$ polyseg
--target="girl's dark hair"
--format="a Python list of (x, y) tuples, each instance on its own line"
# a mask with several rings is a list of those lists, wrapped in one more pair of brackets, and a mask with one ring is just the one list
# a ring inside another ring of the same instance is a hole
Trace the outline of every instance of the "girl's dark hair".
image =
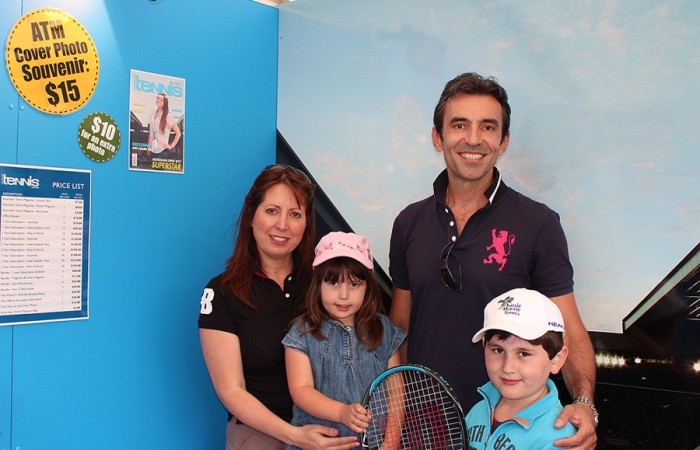
[(354, 259), (346, 257), (336, 257), (321, 264), (314, 269), (311, 282), (306, 295), (305, 310), (299, 318), (299, 330), (305, 321), (309, 326), (302, 334), (311, 333), (318, 340), (327, 339), (320, 329), (323, 318), (328, 316), (321, 302), (321, 285), (325, 282), (342, 282), (348, 280), (357, 280), (364, 281), (366, 285), (366, 290), (363, 303), (355, 317), (355, 330), (360, 344), (365, 346), (370, 352), (380, 344), (383, 337), (383, 328), (379, 315), (384, 312), (380, 289), (371, 271), (362, 264)]
[(259, 253), (252, 229), (252, 222), (256, 211), (268, 190), (275, 185), (282, 184), (290, 188), (300, 206), (304, 208), (306, 219), (306, 227), (300, 243), (293, 253), (299, 262), (296, 274), (311, 270), (315, 232), (315, 222), (314, 197), (315, 185), (307, 178), (303, 176), (295, 169), (285, 166), (277, 165), (265, 169), (255, 180), (250, 190), (246, 196), (237, 222), (235, 226), (236, 235), (233, 254), (229, 257), (226, 268), (222, 276), (222, 288), (231, 290), (235, 296), (248, 306), (255, 308), (256, 301), (251, 295), (252, 279), (256, 266), (260, 266), (260, 258)]
[[(528, 340), (526, 341), (532, 345), (541, 345), (547, 353), (550, 360), (554, 358), (563, 348), (563, 333), (555, 331), (548, 331), (542, 337), (532, 340)], [(488, 330), (485, 334), (485, 339), (487, 343), (495, 336), (501, 340), (505, 340), (514, 335), (509, 332), (501, 330)]]

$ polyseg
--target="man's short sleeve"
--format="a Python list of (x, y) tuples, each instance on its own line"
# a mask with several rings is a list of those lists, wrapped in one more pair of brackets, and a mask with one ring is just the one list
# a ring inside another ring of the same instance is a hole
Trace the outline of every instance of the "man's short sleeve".
[(570, 261), (567, 241), (557, 213), (552, 210), (544, 220), (534, 248), (534, 267), (532, 275), (532, 287), (550, 298), (567, 294), (573, 292), (573, 267)]
[(405, 257), (406, 243), (401, 224), (404, 213), (402, 212), (396, 218), (393, 225), (390, 242), (389, 260), (390, 258), (389, 269), (390, 275), (394, 287), (405, 290), (410, 290), (408, 272)]

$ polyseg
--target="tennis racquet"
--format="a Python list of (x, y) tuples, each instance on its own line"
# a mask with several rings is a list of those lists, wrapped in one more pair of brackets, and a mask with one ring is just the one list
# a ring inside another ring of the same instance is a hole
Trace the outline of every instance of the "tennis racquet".
[(418, 365), (401, 365), (389, 369), (377, 376), (365, 393), (362, 405), (371, 411), (372, 417), (370, 424), (361, 437), (362, 448), (367, 449), (397, 450), (418, 449), (467, 449), (465, 419), (463, 411), (449, 384), (436, 372), (426, 367)]

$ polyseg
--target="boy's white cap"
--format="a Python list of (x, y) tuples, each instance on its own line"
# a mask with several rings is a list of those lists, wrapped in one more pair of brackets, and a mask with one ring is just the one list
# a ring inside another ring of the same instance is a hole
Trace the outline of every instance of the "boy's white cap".
[(524, 340), (532, 340), (540, 338), (548, 331), (554, 331), (564, 333), (564, 321), (561, 313), (557, 306), (547, 297), (536, 291), (523, 288), (516, 288), (500, 295), (489, 302), (484, 311), (484, 326), (471, 338), (474, 343), (479, 342), (488, 330), (501, 330), (511, 333)]

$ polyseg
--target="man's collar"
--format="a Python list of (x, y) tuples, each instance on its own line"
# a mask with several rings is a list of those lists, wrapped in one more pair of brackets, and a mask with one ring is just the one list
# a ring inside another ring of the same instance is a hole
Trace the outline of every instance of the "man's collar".
[(491, 185), (487, 189), (484, 193), (488, 200), (489, 204), (493, 204), (495, 198), (502, 184), (502, 178), (500, 172), (494, 166), (493, 171), (493, 177)]
[[(506, 186), (499, 171), (494, 166), (493, 171), (493, 177), (492, 182), (483, 194), (488, 200), (489, 204), (493, 204), (506, 190)], [(445, 197), (449, 181), (447, 173), (447, 169), (445, 169), (436, 179), (433, 184), (435, 198), (440, 202), (444, 204), (445, 202)]]

